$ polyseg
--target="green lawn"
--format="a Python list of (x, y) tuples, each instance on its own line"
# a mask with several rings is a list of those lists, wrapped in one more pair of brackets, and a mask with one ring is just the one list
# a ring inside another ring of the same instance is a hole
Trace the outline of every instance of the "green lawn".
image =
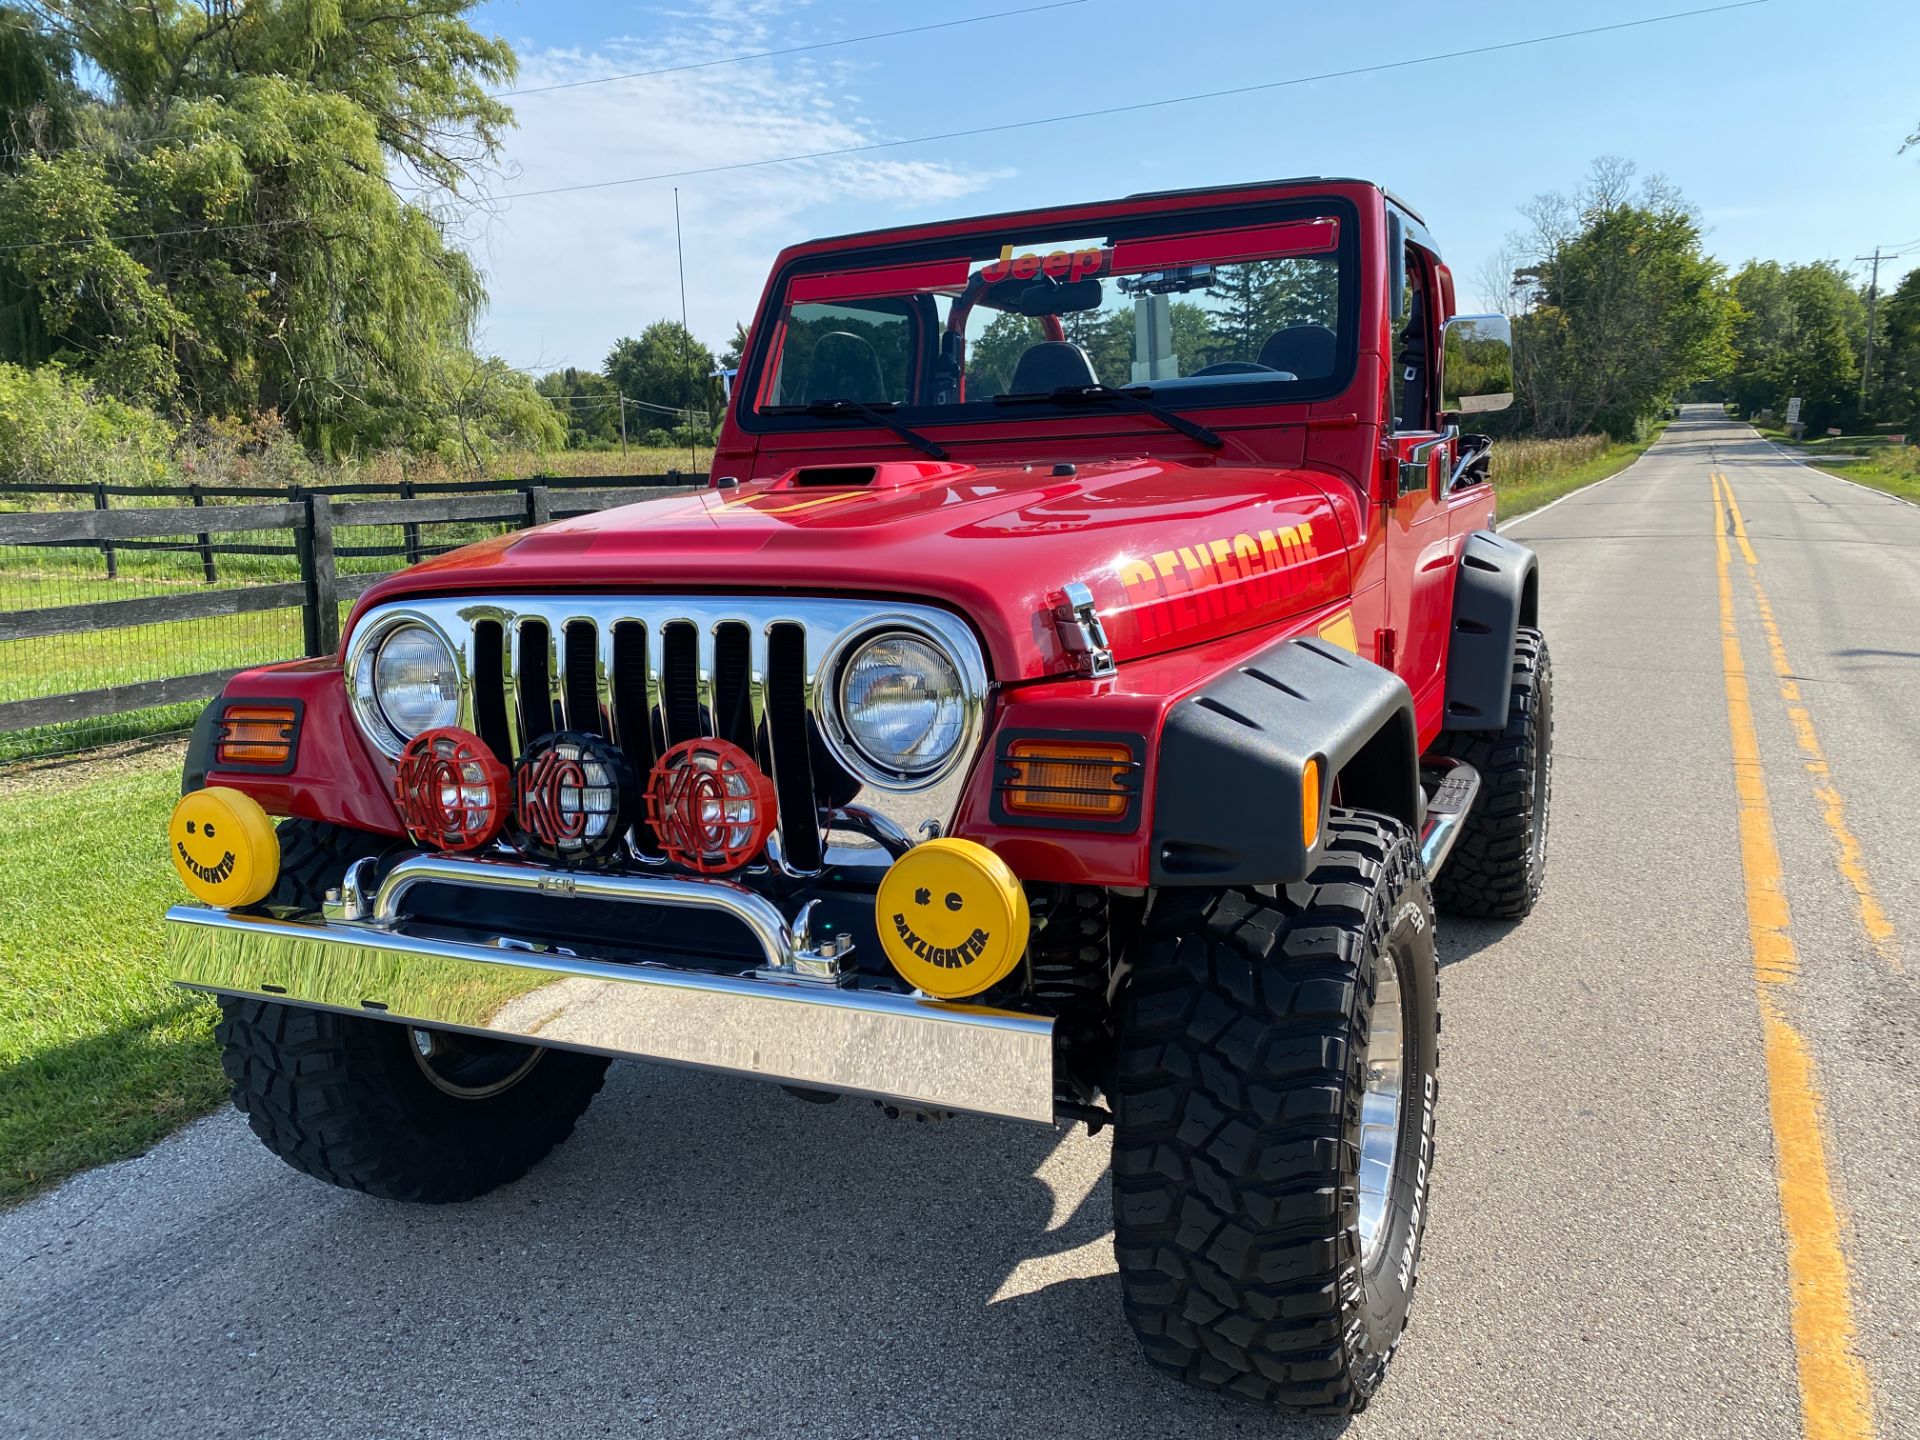
[[(170, 745), (154, 751), (63, 768), (44, 767), (0, 774), (0, 870), (12, 881), (0, 917), (0, 985), (8, 1000), (0, 1010), (0, 1204), (36, 1191), (80, 1169), (139, 1154), (174, 1129), (214, 1108), (227, 1093), (213, 1040), (214, 1004), (171, 985), (161, 918), (168, 906), (188, 898), (166, 854), (166, 823), (177, 794), (181, 747)], [(507, 969), (475, 975), (460, 967), (410, 967), (414, 989), (437, 992), (444, 1010), (479, 1026), (504, 1003), (548, 983), (535, 972)], [(338, 988), (345, 1003), (389, 989), (397, 963), (366, 961), (355, 967), (331, 963), (313, 978)]]
[(1893, 444), (1887, 435), (1830, 436), (1799, 442), (1791, 441), (1783, 430), (1763, 427), (1760, 432), (1786, 450), (1801, 456), (1818, 468), (1847, 479), (1911, 501), (1920, 502), (1920, 447)]
[(180, 750), (165, 750), (73, 768), (15, 771), (0, 780), (0, 872), (8, 876), (8, 899), (0, 909), (0, 984), (8, 998), (0, 1010), (0, 1198), (20, 1196), (82, 1168), (133, 1155), (218, 1103), (225, 1090), (212, 1040), (213, 1005), (167, 983), (160, 918), (167, 905), (185, 897), (166, 854), (165, 823), (177, 794)]
[[(1638, 460), (1665, 431), (1666, 422), (1659, 422), (1645, 440), (1629, 443), (1608, 443), (1601, 437), (1577, 437), (1563, 441), (1497, 441), (1494, 448), (1493, 475), (1496, 490), (1498, 519), (1512, 519), (1543, 506), (1575, 490), (1610, 477)], [(1503, 449), (1519, 461), (1503, 467)]]

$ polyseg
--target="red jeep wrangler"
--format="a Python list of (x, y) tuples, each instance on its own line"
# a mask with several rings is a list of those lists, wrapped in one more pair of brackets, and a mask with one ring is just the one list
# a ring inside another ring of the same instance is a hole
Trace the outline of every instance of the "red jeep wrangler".
[(1416, 213), (1372, 183), (1307, 178), (968, 219), (806, 243), (778, 257), (731, 397), (709, 489), (483, 541), (381, 583), (357, 605), (340, 654), (241, 674), (198, 727), (170, 842), (195, 903), (167, 916), (181, 983), (218, 995), (233, 1098), (270, 1149), (315, 1178), (397, 1200), (462, 1201), (519, 1177), (568, 1134), (616, 1056), (771, 1079), (806, 1100), (872, 1096), (887, 1112), (1112, 1124), (1116, 1249), (1127, 1314), (1152, 1362), (1191, 1381), (1272, 1403), (1349, 1411), (1374, 1392), (1405, 1325), (1425, 1217), (1437, 1095), (1435, 906), (1474, 916), (1524, 916), (1541, 889), (1553, 716), (1533, 554), (1494, 535), (1485, 442), (1452, 422), (1509, 402), (1512, 357), (1502, 319), (1454, 316), (1454, 285)]

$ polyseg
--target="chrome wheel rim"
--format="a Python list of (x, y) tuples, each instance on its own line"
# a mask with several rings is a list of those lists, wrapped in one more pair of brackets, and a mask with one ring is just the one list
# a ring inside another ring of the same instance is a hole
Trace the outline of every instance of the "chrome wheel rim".
[(1382, 951), (1374, 961), (1375, 993), (1365, 1056), (1359, 1151), (1359, 1228), (1362, 1265), (1371, 1265), (1383, 1239), (1390, 1202), (1401, 1127), (1405, 1051), (1401, 986), (1397, 965), (1390, 952)]
[(456, 1099), (477, 1100), (499, 1095), (523, 1079), (545, 1054), (544, 1048), (470, 1037), (454, 1033), (410, 1027), (407, 1033), (408, 1049), (423, 1074), (435, 1088)]

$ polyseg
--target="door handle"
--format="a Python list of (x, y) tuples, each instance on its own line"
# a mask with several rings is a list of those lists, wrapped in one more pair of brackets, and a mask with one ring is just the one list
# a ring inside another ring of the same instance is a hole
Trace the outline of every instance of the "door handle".
[(1423, 489), (1431, 490), (1433, 457), (1458, 436), (1458, 427), (1450, 426), (1437, 437), (1416, 443), (1399, 462), (1398, 493), (1402, 497)]

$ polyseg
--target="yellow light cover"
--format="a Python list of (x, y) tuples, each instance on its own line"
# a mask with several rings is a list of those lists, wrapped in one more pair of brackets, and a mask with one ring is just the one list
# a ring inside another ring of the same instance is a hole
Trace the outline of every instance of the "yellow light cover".
[(1319, 836), (1321, 809), (1321, 786), (1320, 763), (1317, 758), (1310, 758), (1302, 770), (1302, 827), (1303, 849), (1311, 850)]
[(214, 786), (185, 794), (173, 810), (168, 829), (169, 850), (177, 872), (188, 890), (199, 899), (223, 908), (250, 904), (262, 899), (273, 889), (280, 866), (280, 850), (273, 822), (255, 799), (233, 788)]
[(1032, 923), (1025, 893), (1010, 867), (987, 847), (964, 839), (940, 838), (917, 845), (893, 865), (883, 877), (876, 896), (876, 920), (882, 946), (900, 976), (917, 989), (944, 1000), (979, 995), (1010, 973), (1026, 950)]

